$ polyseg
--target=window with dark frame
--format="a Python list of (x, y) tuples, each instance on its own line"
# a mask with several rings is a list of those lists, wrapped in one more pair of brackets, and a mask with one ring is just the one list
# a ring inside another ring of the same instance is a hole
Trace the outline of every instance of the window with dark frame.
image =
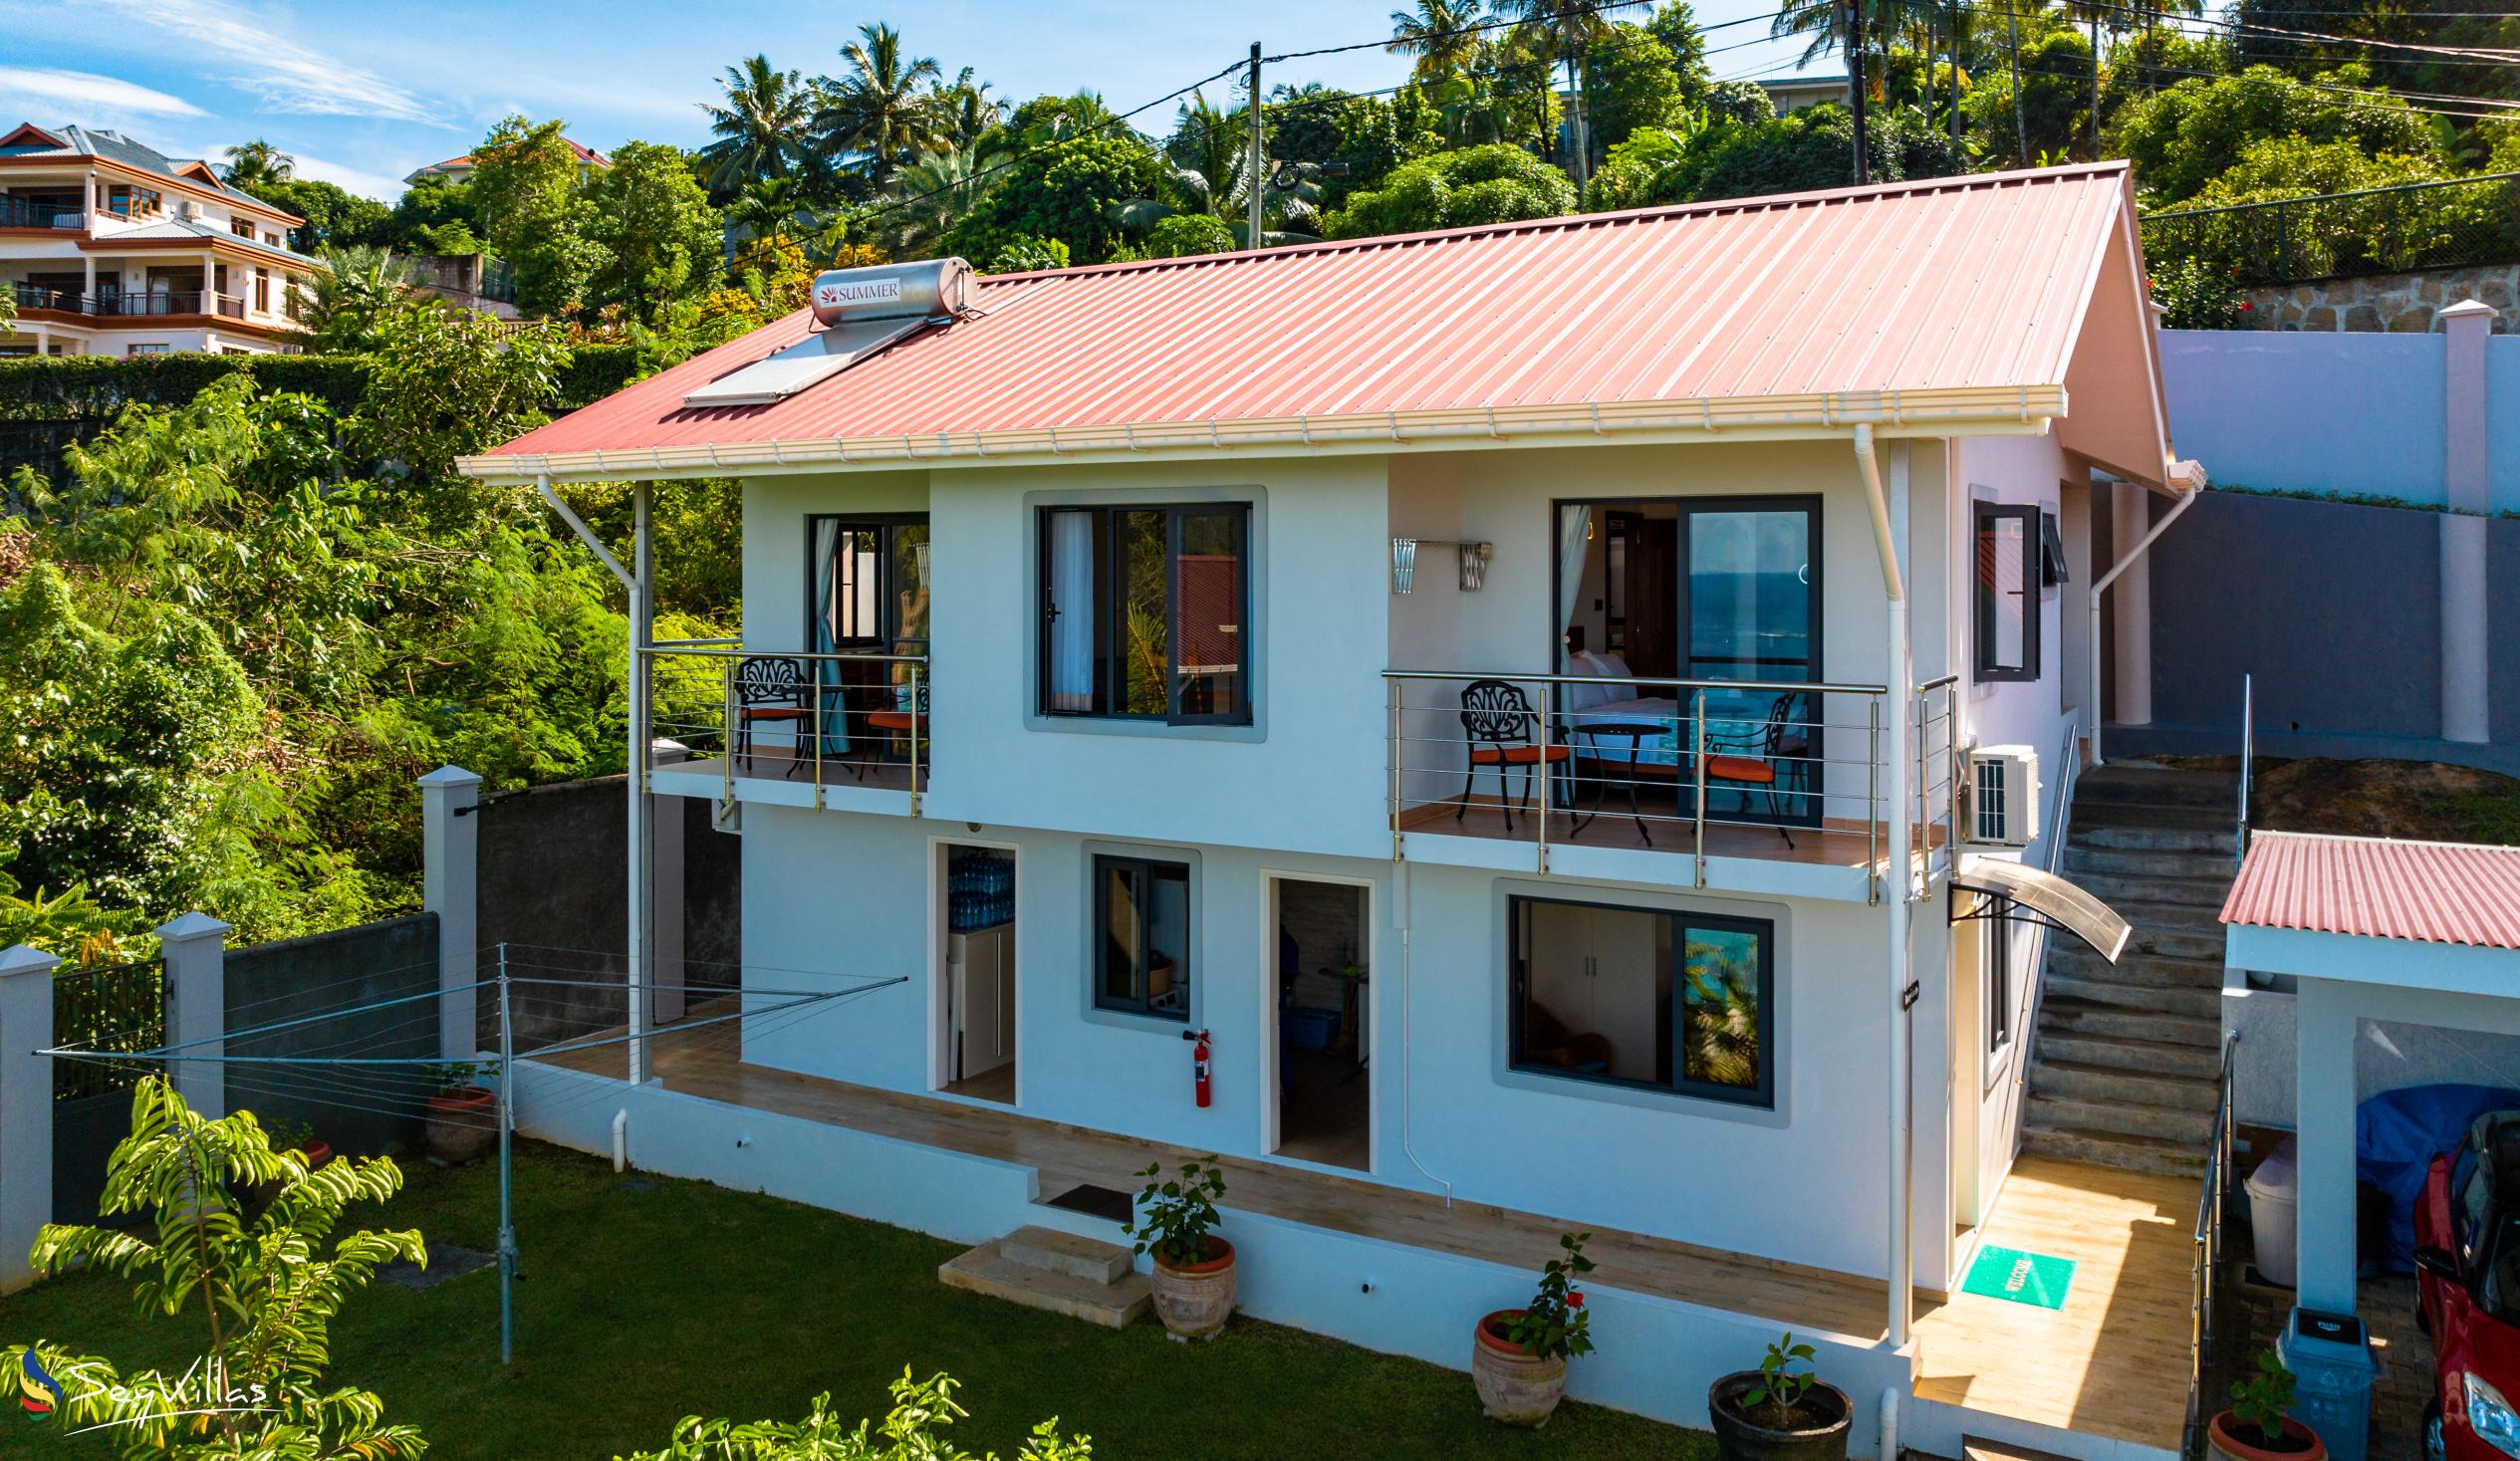
[(2043, 557), (2042, 510), (2034, 505), (1978, 504), (1973, 511), (1973, 600), (1974, 679), (1980, 683), (2034, 681), (2040, 677), (2041, 605), (2040, 576)]
[(1137, 719), (1177, 724), (1248, 724), (1252, 718), (1249, 610), (1249, 507), (1241, 504), (1050, 508), (1041, 513), (1040, 709), (1046, 715)]
[(2009, 903), (2002, 903), (1993, 908), (1983, 921), (1985, 970), (1983, 984), (1986, 1002), (1987, 1054), (1998, 1054), (2010, 1044), (2012, 1037), (2012, 926)]
[(1093, 860), (1092, 898), (1095, 935), (1094, 1004), (1097, 1009), (1188, 1022), (1193, 975), (1190, 870), (1184, 863), (1129, 856), (1097, 855)]
[(1509, 902), (1509, 1066), (1515, 1072), (1775, 1108), (1776, 1075), (1773, 1043), (1775, 926), (1766, 920), (1517, 896)]

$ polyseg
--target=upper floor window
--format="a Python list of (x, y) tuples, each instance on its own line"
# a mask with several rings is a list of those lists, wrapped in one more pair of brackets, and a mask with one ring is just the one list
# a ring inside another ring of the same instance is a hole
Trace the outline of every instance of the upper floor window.
[(256, 237), (256, 227), (252, 220), (239, 218), (230, 221), (231, 232), (237, 236), (250, 240)]
[(1519, 897), (1510, 904), (1509, 1007), (1510, 1066), (1514, 1071), (1708, 1097), (1763, 1107), (1775, 1105), (1774, 925), (1766, 920)]
[(161, 202), (159, 193), (151, 189), (123, 184), (113, 184), (107, 188), (106, 211), (125, 218), (135, 218), (153, 215), (160, 210)]
[(1048, 714), (1145, 719), (1177, 724), (1248, 724), (1251, 718), (1248, 558), (1249, 508), (1238, 503), (1175, 506), (1052, 508), (1042, 512), (1042, 598), (1039, 653), (1042, 711)]
[(2045, 556), (2041, 509), (2037, 506), (1977, 503), (1973, 515), (1974, 566), (1973, 597), (1974, 677), (1978, 682), (2033, 681), (2040, 677), (2041, 611), (2041, 572)]

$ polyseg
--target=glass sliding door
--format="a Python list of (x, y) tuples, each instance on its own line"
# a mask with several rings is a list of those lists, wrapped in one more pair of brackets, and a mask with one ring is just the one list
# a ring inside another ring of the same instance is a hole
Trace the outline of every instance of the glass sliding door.
[[(1680, 502), (1682, 678), (1722, 681), (1807, 682), (1821, 678), (1820, 511), (1818, 498), (1744, 498)], [(1752, 795), (1726, 790), (1720, 799), (1742, 803), (1722, 816), (1813, 825), (1819, 821), (1818, 775), (1812, 756), (1821, 697), (1787, 691), (1745, 688), (1707, 692), (1707, 741), (1727, 753), (1757, 757), (1775, 767), (1775, 790)]]
[(809, 649), (820, 654), (860, 652), (869, 659), (817, 660), (814, 676), (821, 704), (825, 755), (838, 757), (887, 739), (880, 733), (871, 737), (864, 718), (871, 713), (910, 708), (910, 665), (880, 656), (922, 656), (928, 651), (929, 528), (923, 515), (816, 516), (809, 518)]

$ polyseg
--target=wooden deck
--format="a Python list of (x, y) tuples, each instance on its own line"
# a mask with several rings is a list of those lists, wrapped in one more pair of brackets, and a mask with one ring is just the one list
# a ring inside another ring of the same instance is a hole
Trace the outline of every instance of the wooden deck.
[[(1709, 856), (1759, 859), (1855, 869), (1888, 862), (1886, 844), (1856, 824), (1835, 823), (1825, 828), (1793, 827), (1782, 832), (1770, 826), (1714, 822), (1711, 808), (1704, 849)], [(1595, 816), (1588, 803), (1576, 810), (1558, 809), (1549, 814), (1548, 839), (1552, 847), (1586, 847), (1691, 854), (1695, 852), (1694, 824), (1674, 812), (1670, 798), (1641, 800), (1642, 824), (1628, 813), (1624, 798), (1614, 793), (1609, 808)], [(1531, 844), (1537, 840), (1536, 809), (1514, 809), (1509, 831), (1504, 808), (1492, 797), (1475, 797), (1465, 810), (1457, 800), (1428, 803), (1403, 809), (1398, 829), (1403, 833), (1462, 836)], [(1932, 830), (1936, 847), (1942, 842), (1941, 828)]]
[[(2079, 1261), (2068, 1305), (2057, 1312), (1969, 1295), (1918, 1300), (1916, 1330), (1923, 1359), (1917, 1395), (2149, 1446), (2175, 1448), (2183, 1419), (2188, 1328), (2186, 1220), (2195, 1200), (2186, 1183), (2040, 1158), (2021, 1160), (1983, 1241)], [(1044, 1199), (1083, 1183), (1134, 1191), (1142, 1167), (1204, 1154), (1029, 1117), (1008, 1108), (888, 1092), (740, 1063), (720, 1041), (682, 1041), (663, 1033), (650, 1045), (655, 1072), (670, 1091), (1035, 1167)], [(1576, 1216), (1546, 1216), (1463, 1202), (1272, 1162), (1225, 1157), (1233, 1207), (1287, 1220), (1522, 1268), (1536, 1268)], [(1595, 1226), (1596, 1283), (1766, 1319), (1779, 1327), (1879, 1340), (1886, 1331), (1887, 1288), (1879, 1281)], [(541, 1060), (618, 1079), (623, 1070), (622, 1047), (610, 1046)]]

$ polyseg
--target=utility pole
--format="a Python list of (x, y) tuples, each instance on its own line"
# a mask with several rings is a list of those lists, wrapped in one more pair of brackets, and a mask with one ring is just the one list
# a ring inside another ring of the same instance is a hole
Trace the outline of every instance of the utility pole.
[(2005, 0), (2011, 73), (2011, 92), (2016, 124), (2018, 165), (2028, 167), (2031, 159), (2027, 148), (2025, 112), (2022, 94), (2016, 0)]
[(1851, 100), (1853, 113), (1854, 182), (1858, 185), (1869, 183), (1868, 92), (1869, 88), (1864, 51), (1863, 0), (1849, 0), (1847, 29)]
[(1262, 248), (1262, 241), (1266, 178), (1263, 171), (1265, 162), (1262, 105), (1262, 45), (1255, 41), (1250, 48), (1249, 73), (1249, 100), (1250, 122), (1248, 168), (1249, 190), (1247, 251)]

